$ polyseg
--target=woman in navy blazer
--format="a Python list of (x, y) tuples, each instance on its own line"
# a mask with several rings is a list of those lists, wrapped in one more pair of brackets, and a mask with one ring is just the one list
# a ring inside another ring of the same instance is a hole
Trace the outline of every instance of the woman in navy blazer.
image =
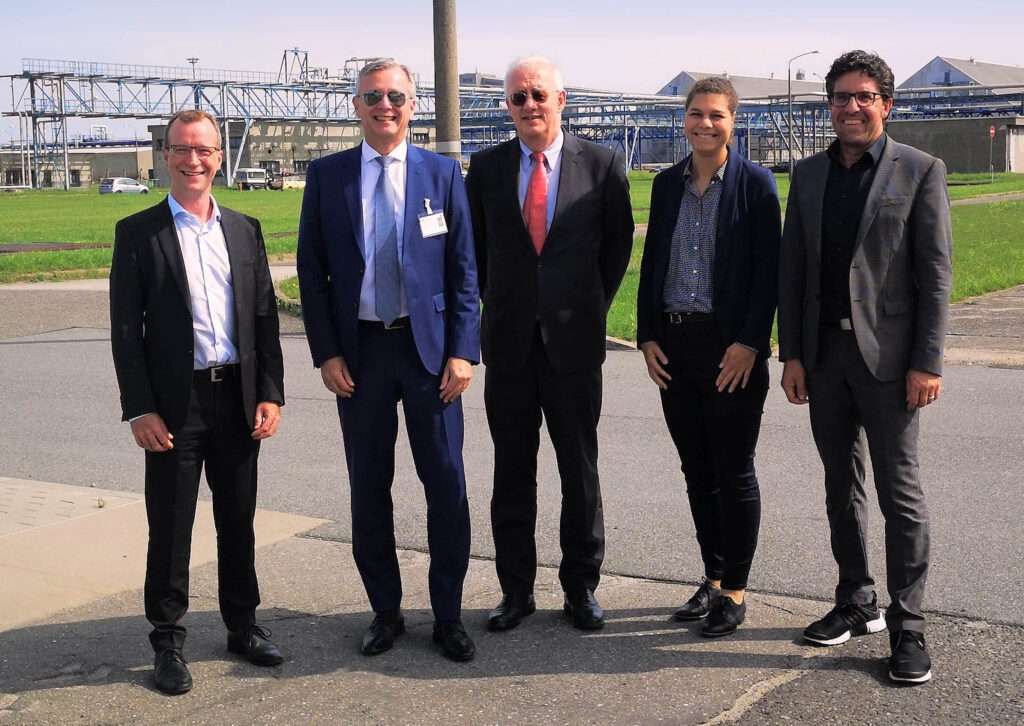
[(754, 455), (768, 383), (767, 358), (771, 355), (770, 336), (777, 300), (777, 263), (781, 232), (781, 213), (774, 179), (770, 172), (749, 162), (729, 147), (738, 99), (730, 82), (723, 78), (706, 78), (693, 85), (687, 97), (684, 130), (693, 154), (655, 177), (638, 294), (638, 339), (651, 379), (659, 386), (665, 419), (679, 455), (706, 576), (697, 592), (672, 616), (676, 621), (706, 620), (701, 633), (709, 638), (731, 634), (745, 618), (744, 592), (757, 541), (760, 518), (760, 495), (754, 467)]

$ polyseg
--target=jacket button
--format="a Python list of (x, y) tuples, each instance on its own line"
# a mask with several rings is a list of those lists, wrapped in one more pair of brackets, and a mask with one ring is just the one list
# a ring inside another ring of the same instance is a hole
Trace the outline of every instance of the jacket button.
[(543, 264), (540, 262), (538, 262), (537, 267), (538, 270), (542, 270), (543, 268)]

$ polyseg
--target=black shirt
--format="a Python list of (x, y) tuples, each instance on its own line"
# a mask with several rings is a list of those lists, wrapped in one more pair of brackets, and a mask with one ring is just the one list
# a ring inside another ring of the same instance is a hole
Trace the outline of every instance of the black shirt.
[(821, 237), (821, 307), (820, 324), (837, 325), (841, 319), (852, 317), (849, 288), (849, 274), (860, 221), (866, 201), (887, 137), (884, 133), (851, 168), (846, 168), (841, 162), (839, 140), (834, 141), (826, 151), (831, 161), (824, 196)]

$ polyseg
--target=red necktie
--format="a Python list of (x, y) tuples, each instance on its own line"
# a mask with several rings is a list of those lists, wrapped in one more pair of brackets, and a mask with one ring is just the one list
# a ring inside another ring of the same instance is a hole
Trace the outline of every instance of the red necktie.
[(526, 226), (536, 251), (539, 256), (543, 247), (546, 236), (547, 210), (547, 177), (545, 169), (545, 157), (543, 152), (532, 152), (533, 168), (529, 181), (523, 210)]

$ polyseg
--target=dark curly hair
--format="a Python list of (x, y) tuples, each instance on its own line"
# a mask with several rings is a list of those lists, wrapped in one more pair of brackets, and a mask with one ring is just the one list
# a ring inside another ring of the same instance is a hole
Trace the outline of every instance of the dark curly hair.
[(834, 60), (825, 78), (827, 95), (831, 97), (833, 93), (836, 80), (841, 76), (850, 72), (862, 72), (877, 82), (880, 93), (887, 98), (892, 98), (895, 90), (894, 75), (889, 65), (877, 54), (861, 50), (853, 50), (843, 54)]
[(697, 81), (690, 89), (686, 97), (685, 106), (688, 109), (694, 97), (703, 94), (718, 94), (726, 96), (729, 111), (735, 114), (739, 101), (738, 96), (731, 81), (726, 77), (707, 77)]

